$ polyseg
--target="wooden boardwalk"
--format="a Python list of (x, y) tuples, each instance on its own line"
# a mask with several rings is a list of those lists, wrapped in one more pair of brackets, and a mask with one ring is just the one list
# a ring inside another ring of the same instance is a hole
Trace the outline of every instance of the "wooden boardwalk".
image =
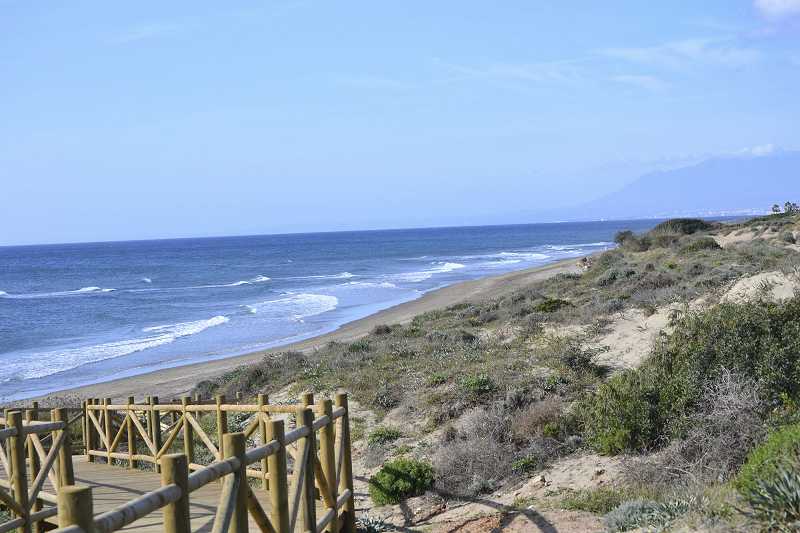
[[(105, 533), (121, 530), (144, 532), (276, 531), (286, 533), (301, 529), (308, 532), (337, 531), (355, 533), (355, 526), (349, 420), (346, 393), (338, 392), (335, 400), (321, 399), (315, 406), (311, 393), (304, 393), (299, 404), (268, 404), (265, 395), (259, 393), (256, 404), (228, 404), (218, 395), (214, 404), (192, 403), (185, 397), (180, 404), (158, 404), (156, 398), (147, 398), (147, 403), (112, 404), (109, 400), (88, 399), (71, 419), (66, 408), (52, 408), (48, 421), (37, 417), (43, 410), (36, 405), (24, 411), (10, 408), (0, 420), (0, 499), (10, 510), (11, 517), (0, 524), (0, 532), (27, 528), (42, 521), (54, 526), (59, 519), (69, 532), (96, 529)], [(134, 466), (157, 463), (163, 468), (163, 474)], [(228, 413), (237, 414), (237, 431), (231, 432)], [(294, 427), (287, 432), (284, 424), (287, 417)], [(270, 491), (262, 488), (269, 480)], [(199, 445), (203, 453), (194, 454)]]
[[(85, 456), (72, 456), (76, 483), (93, 487), (94, 514), (99, 514), (109, 511), (161, 486), (160, 474), (139, 470), (132, 470), (100, 463), (93, 463), (86, 461)], [(222, 482), (215, 482), (204, 486), (193, 492), (190, 499), (192, 532), (210, 532), (218, 506), (222, 486)], [(134, 531), (138, 533), (163, 532), (163, 510), (157, 510), (126, 527), (122, 531)], [(267, 491), (254, 488), (254, 492), (267, 513), (269, 511), (269, 500)], [(250, 522), (250, 531), (260, 530), (251, 517)]]
[[(140, 470), (132, 470), (117, 466), (109, 466), (104, 463), (92, 463), (87, 461), (85, 456), (76, 456), (72, 457), (76, 484), (91, 486), (93, 491), (94, 514), (100, 514), (112, 510), (127, 503), (132, 500), (161, 486), (161, 474)], [(192, 532), (210, 532), (218, 506), (222, 486), (222, 482), (214, 482), (200, 488), (191, 493), (190, 504)], [(157, 510), (126, 527), (121, 531), (132, 531), (138, 533), (163, 532), (163, 510)], [(268, 492), (254, 487), (253, 492), (259, 500), (265, 512), (269, 513), (270, 506)], [(258, 525), (250, 517), (250, 531), (259, 531)], [(44, 487), (49, 492), (55, 492), (48, 480)], [(57, 517), (53, 517), (48, 522), (57, 526)], [(0, 464), (0, 476), (5, 476), (4, 470)]]

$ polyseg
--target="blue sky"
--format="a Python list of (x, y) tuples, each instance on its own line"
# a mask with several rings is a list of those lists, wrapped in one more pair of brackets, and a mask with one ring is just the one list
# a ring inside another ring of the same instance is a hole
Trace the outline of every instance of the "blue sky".
[(325, 2), (315, 0), (240, 2), (73, 2), (0, 0), (0, 244), (101, 240), (526, 221), (513, 214), (588, 200), (651, 170), (690, 163), (713, 156), (797, 148), (800, 75), (800, 0), (739, 0), (648, 2), (545, 1)]

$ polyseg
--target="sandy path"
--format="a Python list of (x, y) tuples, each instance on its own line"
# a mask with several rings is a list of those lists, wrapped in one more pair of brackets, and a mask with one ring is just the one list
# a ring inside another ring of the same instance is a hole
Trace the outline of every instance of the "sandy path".
[(109, 397), (115, 400), (130, 396), (157, 395), (164, 400), (186, 394), (200, 381), (217, 377), (239, 365), (257, 361), (267, 353), (286, 350), (312, 350), (331, 341), (350, 341), (366, 334), (379, 324), (393, 324), (409, 322), (416, 315), (467, 300), (501, 295), (534, 282), (549, 278), (560, 273), (580, 271), (574, 258), (543, 266), (459, 283), (430, 292), (416, 300), (398, 305), (349, 323), (330, 333), (284, 346), (240, 356), (160, 370), (136, 376), (66, 390), (48, 395), (49, 400), (60, 397)]

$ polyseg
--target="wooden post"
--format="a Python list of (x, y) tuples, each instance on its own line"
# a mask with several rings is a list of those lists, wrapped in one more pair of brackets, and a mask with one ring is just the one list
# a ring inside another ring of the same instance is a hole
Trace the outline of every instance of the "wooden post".
[(55, 422), (64, 422), (66, 427), (62, 430), (57, 430), (53, 435), (53, 441), (63, 433), (64, 437), (62, 445), (58, 451), (58, 479), (59, 487), (71, 486), (75, 484), (71, 450), (71, 438), (67, 424), (68, 420), (68, 415), (65, 408), (58, 408), (51, 411), (51, 420)]
[(345, 408), (345, 413), (341, 419), (340, 430), (343, 432), (341, 442), (342, 449), (340, 451), (343, 455), (341, 476), (339, 482), (339, 492), (343, 493), (346, 489), (350, 489), (350, 496), (346, 502), (342, 510), (341, 520), (342, 524), (342, 533), (356, 533), (355, 518), (354, 492), (350, 428), (348, 398), (347, 394), (343, 392), (338, 392), (335, 397), (335, 404), (337, 408)]
[(227, 412), (222, 411), (221, 406), (225, 401), (225, 395), (220, 394), (215, 397), (216, 403), (216, 415), (217, 437), (219, 451), (219, 455), (218, 459), (220, 460), (224, 457), (226, 457), (224, 447), (224, 440), (223, 435), (228, 432)]
[[(267, 419), (269, 415), (265, 411), (265, 407), (268, 402), (268, 395), (261, 393), (257, 396), (259, 425), (262, 446), (268, 442), (268, 428)], [(261, 461), (262, 481), (262, 488), (267, 491), (269, 487), (269, 461), (266, 457)]]
[[(33, 444), (26, 439), (29, 474), (30, 479), (34, 480), (40, 471), (41, 465), (39, 457)], [(25, 417), (28, 423), (38, 420), (38, 408), (39, 406), (37, 401), (33, 401), (31, 409), (26, 410)], [(38, 498), (32, 504), (31, 513), (34, 513), (42, 509), (43, 501)], [(42, 529), (40, 523), (32, 524), (32, 532), (39, 533)]]
[[(328, 490), (334, 503), (337, 499), (337, 490), (335, 448), (334, 423), (332, 416), (333, 406), (331, 399), (321, 399), (318, 404), (318, 414), (329, 417), (329, 423), (320, 429), (319, 440), (319, 459), (321, 468), (325, 476)], [(338, 533), (338, 526), (336, 516), (333, 519), (324, 530), (327, 533)], [(325, 487), (320, 487), (320, 490), (325, 490)]]
[(302, 393), (300, 398), (300, 402), (303, 407), (308, 407), (314, 404), (314, 396), (312, 392), (305, 392), (303, 393)]
[[(307, 427), (309, 431), (308, 435), (298, 440), (298, 456), (301, 457), (305, 447), (308, 448), (304, 474), (304, 479), (300, 480), (302, 487), (301, 499), (302, 517), (302, 531), (316, 531), (316, 505), (315, 482), (316, 441), (315, 433), (313, 428), (314, 416), (310, 408), (306, 407), (299, 409), (297, 414), (298, 420), (298, 427), (303, 426)], [(294, 468), (298, 468), (297, 464)]]
[[(163, 444), (162, 441), (162, 433), (160, 412), (154, 409), (154, 405), (158, 405), (158, 396), (153, 396), (149, 398), (151, 409), (150, 413), (151, 417), (151, 439), (156, 450), (160, 450)], [(156, 462), (154, 466), (156, 472), (160, 472), (160, 463)]]
[(110, 446), (112, 442), (112, 423), (111, 414), (109, 410), (108, 406), (111, 402), (111, 398), (105, 398), (103, 401), (104, 428), (106, 437), (106, 441), (108, 445), (107, 452), (107, 462), (109, 466), (113, 464), (113, 460), (111, 456), (112, 450), (111, 452)]
[(162, 486), (172, 484), (177, 485), (181, 490), (181, 497), (175, 502), (164, 507), (164, 533), (191, 533), (188, 481), (189, 470), (187, 457), (183, 454), (169, 454), (162, 457), (160, 461)]
[[(188, 463), (190, 464), (194, 462), (194, 444), (193, 429), (187, 417), (184, 416), (183, 424), (184, 440), (184, 452), (187, 458)], [(191, 404), (191, 400), (189, 396), (187, 396), (182, 399), (182, 403), (184, 415), (187, 413), (186, 407)]]
[(89, 454), (89, 450), (94, 449), (92, 445), (93, 435), (93, 430), (91, 421), (89, 419), (89, 406), (93, 405), (91, 397), (90, 398), (82, 402), (83, 414), (83, 434), (84, 444), (87, 462), (94, 462), (94, 456)]
[(89, 423), (87, 412), (87, 405), (89, 405), (89, 399), (82, 401), (81, 405), (82, 413), (82, 436), (83, 446), (84, 452), (87, 457), (87, 462), (92, 462), (89, 455), (88, 450), (90, 449), (89, 440), (89, 434), (90, 432), (88, 424)]
[[(22, 415), (21, 411), (16, 411), (6, 410), (5, 414), (7, 426), (12, 429), (16, 429), (16, 435), (12, 436), (7, 439), (7, 449), (11, 471), (9, 475), (13, 493), (14, 499), (23, 510), (27, 510), (29, 501), (28, 496), (28, 483), (26, 471), (26, 459), (25, 444), (26, 438)], [(21, 533), (30, 533), (32, 529), (27, 519), (25, 524), (16, 529)], [(27, 518), (27, 512), (26, 515), (18, 515), (23, 518)]]
[[(177, 411), (173, 411), (172, 414), (172, 423), (173, 425), (177, 422), (178, 418), (179, 415), (178, 415)], [(179, 403), (177, 399), (173, 398), (172, 401), (173, 404)]]
[(135, 469), (137, 465), (137, 461), (132, 458), (136, 453), (136, 428), (131, 418), (136, 415), (133, 407), (135, 403), (135, 398), (129, 395), (127, 403), (128, 407), (126, 422), (127, 427), (128, 455), (129, 456), (128, 463), (129, 469)]
[[(313, 393), (309, 392), (305, 392), (300, 395), (299, 403), (302, 407), (306, 407), (313, 406), (314, 402), (314, 397)], [(302, 424), (300, 419), (296, 416), (295, 425), (297, 428)]]
[(237, 493), (235, 498), (234, 510), (228, 533), (248, 533), (248, 527), (247, 493), (249, 489), (246, 474), (246, 439), (244, 433), (238, 433), (226, 433), (223, 439), (226, 452), (225, 458), (236, 457), (240, 460), (240, 469), (232, 475), (238, 476), (239, 481)]
[[(201, 393), (195, 393), (194, 398), (194, 403), (198, 405), (202, 404), (202, 398), (200, 394)], [(199, 422), (204, 414), (202, 411), (196, 411), (195, 416), (196, 420)]]
[(285, 429), (283, 420), (271, 420), (268, 426), (268, 441), (275, 440), (281, 444), (277, 452), (268, 457), (270, 477), (271, 522), (278, 533), (288, 532), (290, 523), (288, 493), (287, 460), (285, 441)]
[(61, 529), (70, 526), (79, 526), (84, 533), (94, 533), (92, 493), (91, 487), (85, 486), (76, 486), (73, 485), (62, 487), (58, 491), (58, 524)]
[[(145, 413), (145, 422), (144, 427), (146, 431), (147, 437), (152, 441), (153, 434), (152, 427), (152, 411), (148, 409)], [(151, 396), (147, 395), (144, 403), (149, 406), (152, 404), (151, 400)]]

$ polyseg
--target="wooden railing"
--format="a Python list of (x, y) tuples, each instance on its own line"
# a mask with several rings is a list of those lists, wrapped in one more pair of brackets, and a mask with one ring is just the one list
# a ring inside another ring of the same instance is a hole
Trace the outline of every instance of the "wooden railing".
[[(191, 529), (189, 510), (192, 492), (218, 480), (223, 483), (212, 529), (214, 533), (243, 533), (248, 531), (249, 515), (262, 532), (288, 533), (298, 529), (306, 532), (355, 533), (352, 463), (347, 395), (339, 392), (334, 400), (324, 399), (315, 404), (312, 394), (303, 394), (298, 404), (269, 404), (266, 395), (259, 395), (257, 403), (251, 405), (229, 404), (219, 395), (213, 403), (192, 402), (186, 397), (179, 403), (160, 404), (155, 397), (137, 405), (132, 397), (125, 404), (112, 404), (110, 400), (90, 400), (83, 403), (82, 436), (88, 461), (106, 461), (111, 469), (121, 464), (129, 468), (151, 468), (161, 473), (161, 486), (111, 511), (94, 515), (91, 487), (76, 487), (72, 478), (56, 483), (58, 494), (39, 498), (57, 505), (59, 533), (104, 533), (118, 530), (161, 508), (164, 518), (164, 531), (168, 533), (188, 533)], [(241, 431), (231, 432), (228, 417), (232, 412), (250, 415)], [(248, 479), (257, 479), (261, 489), (269, 493), (268, 512), (261, 504)], [(0, 533), (19, 526), (19, 521), (0, 526)], [(204, 454), (212, 459), (210, 464), (200, 464), (197, 456)], [(56, 507), (47, 507), (46, 517), (56, 515)], [(41, 459), (42, 466), (53, 464), (48, 456)], [(69, 436), (60, 436), (59, 445)], [(254, 445), (248, 449), (248, 438)]]
[(14, 518), (0, 525), (0, 533), (17, 529), (22, 532), (40, 531), (39, 523), (57, 514), (57, 495), (44, 490), (48, 479), (53, 489), (58, 490), (74, 484), (74, 478), (71, 454), (71, 439), (68, 427), (83, 415), (68, 421), (66, 409), (52, 409), (49, 421), (37, 421), (39, 408), (26, 409), (26, 420), (20, 410), (6, 410), (5, 417), (0, 418), (0, 424), (5, 428), (0, 430), (0, 461), (7, 479), (0, 479), (0, 501)]

